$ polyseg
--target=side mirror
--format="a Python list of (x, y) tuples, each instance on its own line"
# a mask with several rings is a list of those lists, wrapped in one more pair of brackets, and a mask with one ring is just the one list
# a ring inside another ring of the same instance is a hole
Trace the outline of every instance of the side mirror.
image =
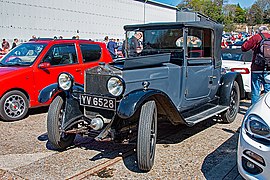
[(50, 67), (52, 65), (50, 63), (46, 62), (39, 64), (38, 68), (39, 67), (41, 69), (45, 69)]

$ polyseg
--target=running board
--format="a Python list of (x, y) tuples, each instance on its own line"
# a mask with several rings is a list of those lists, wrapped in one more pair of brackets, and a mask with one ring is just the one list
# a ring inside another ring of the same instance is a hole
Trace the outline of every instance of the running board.
[(202, 107), (196, 109), (185, 113), (183, 113), (183, 116), (188, 125), (188, 126), (192, 126), (204, 120), (219, 114), (222, 112), (223, 112), (230, 108), (227, 106), (215, 105), (211, 104), (207, 104)]

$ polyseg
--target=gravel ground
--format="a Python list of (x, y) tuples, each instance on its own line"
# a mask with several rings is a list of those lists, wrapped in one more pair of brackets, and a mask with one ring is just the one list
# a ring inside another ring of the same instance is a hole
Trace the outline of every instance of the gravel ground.
[[(102, 178), (115, 179), (242, 179), (237, 172), (236, 161), (236, 151), (238, 135), (238, 130), (241, 124), (245, 112), (250, 104), (249, 101), (243, 101), (241, 105), (240, 111), (235, 121), (231, 124), (224, 124), (218, 123), (211, 119), (207, 120), (192, 127), (180, 126), (176, 127), (166, 124), (160, 125), (159, 132), (171, 129), (176, 132), (167, 137), (158, 137), (158, 141), (154, 167), (150, 172), (146, 173), (139, 171), (136, 165), (136, 158), (133, 152), (135, 145), (122, 145), (111, 143), (104, 143), (96, 142), (89, 138), (77, 136), (75, 142), (75, 146), (63, 152), (55, 151), (47, 140), (46, 129), (46, 110), (35, 109), (31, 111), (29, 116), (21, 121), (11, 122), (0, 122), (0, 179), (98, 179)], [(122, 154), (131, 149), (131, 155), (124, 157), (120, 155)]]

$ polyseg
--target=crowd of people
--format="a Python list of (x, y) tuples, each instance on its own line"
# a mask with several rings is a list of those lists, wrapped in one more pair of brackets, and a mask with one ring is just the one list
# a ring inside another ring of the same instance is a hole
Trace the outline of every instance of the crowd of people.
[(259, 100), (261, 92), (261, 88), (263, 85), (264, 91), (266, 94), (270, 89), (270, 84), (269, 84), (265, 81), (265, 77), (269, 75), (270, 70), (269, 63), (270, 65), (269, 59), (270, 61), (269, 57), (265, 57), (265, 53), (270, 53), (269, 46), (269, 43), (268, 45), (266, 44), (266, 48), (267, 46), (269, 47), (262, 50), (261, 49), (261, 44), (262, 40), (266, 40), (266, 39), (270, 41), (270, 35), (268, 27), (264, 26), (260, 26), (258, 30), (258, 33), (257, 33), (250, 37), (248, 37), (241, 47), (242, 51), (246, 52), (247, 51), (252, 50), (253, 52), (252, 62), (251, 67), (251, 103), (253, 104), (257, 102)]
[(120, 57), (124, 57), (123, 51), (123, 47), (124, 45), (123, 41), (120, 41), (120, 39), (110, 38), (107, 36), (105, 36), (104, 40), (104, 44), (105, 43), (108, 50), (113, 59)]
[[(264, 26), (260, 26), (257, 31), (251, 34), (244, 32), (234, 33), (236, 32), (227, 33), (223, 33), (222, 38), (221, 47), (224, 48), (228, 48), (233, 46), (234, 45), (238, 46), (240, 48), (245, 52), (251, 50), (253, 51), (252, 61), (251, 68), (251, 103), (253, 104), (257, 102), (261, 94), (261, 87), (263, 87), (265, 93), (267, 93), (270, 89), (270, 84), (266, 83), (267, 82), (263, 79), (269, 75), (270, 69), (269, 65), (268, 67), (266, 62), (270, 61), (269, 57), (264, 57), (260, 49), (260, 44), (264, 38), (269, 40), (270, 43), (270, 33), (268, 27)], [(258, 63), (257, 61), (261, 59), (263, 59), (264, 63), (264, 65)]]
[(15, 48), (16, 47), (18, 43), (18, 39), (16, 38), (14, 38), (11, 48), (9, 43), (6, 39), (2, 39), (2, 41), (0, 51), (1, 54), (5, 54), (11, 49)]
[[(110, 40), (108, 36), (105, 36), (104, 40), (103, 41), (108, 49), (111, 55), (114, 59), (120, 57), (124, 57), (124, 53), (122, 52), (123, 46), (123, 41), (120, 41), (120, 39), (110, 38)], [(19, 41), (18, 38), (14, 38), (14, 39), (11, 47), (9, 43), (6, 39), (4, 39), (2, 40), (2, 44), (0, 48), (0, 52), (1, 54), (5, 54), (10, 50), (14, 48), (18, 45)], [(63, 36), (54, 36), (53, 39), (63, 39)], [(71, 39), (79, 39), (79, 37), (77, 34), (76, 36), (72, 36)], [(38, 39), (35, 35), (33, 35), (30, 40), (33, 40)], [(88, 40), (92, 41), (92, 39), (90, 39)]]
[[(270, 90), (270, 85), (264, 82), (263, 78), (268, 75), (268, 71), (270, 71), (270, 69), (261, 69), (265, 67), (260, 67), (255, 63), (258, 52), (256, 49), (258, 45), (262, 39), (262, 37), (270, 38), (270, 34), (268, 28), (265, 26), (261, 26), (256, 34), (249, 34), (245, 32), (241, 32), (235, 33), (236, 32), (227, 33), (223, 33), (222, 37), (221, 48), (227, 48), (231, 45), (241, 41), (240, 46), (244, 52), (252, 49), (254, 52), (251, 68), (252, 93), (252, 103), (254, 103), (258, 100), (261, 84), (264, 86), (265, 93)], [(120, 57), (125, 57), (125, 42), (118, 39), (110, 38), (106, 35), (103, 41), (105, 43), (108, 50), (113, 59)], [(141, 52), (142, 48), (141, 39), (143, 36), (141, 32), (136, 32), (128, 41), (129, 46), (130, 56), (137, 56)], [(15, 48), (18, 43), (18, 39), (14, 37), (13, 42), (11, 47), (9, 43), (6, 39), (2, 39), (2, 45), (1, 43), (0, 53), (3, 54), (7, 53), (11, 49)], [(55, 36), (54, 39), (64, 39), (60, 35), (59, 37)], [(71, 37), (73, 39), (79, 39), (79, 35)], [(37, 39), (34, 34), (31, 39)], [(192, 39), (189, 39), (190, 43), (192, 42)], [(194, 41), (195, 43), (195, 38)]]
[(224, 48), (229, 48), (230, 46), (235, 44), (235, 43), (239, 42), (239, 44), (242, 44), (247, 38), (251, 36), (249, 33), (245, 32), (233, 32), (229, 33), (223, 33), (222, 38), (221, 47)]

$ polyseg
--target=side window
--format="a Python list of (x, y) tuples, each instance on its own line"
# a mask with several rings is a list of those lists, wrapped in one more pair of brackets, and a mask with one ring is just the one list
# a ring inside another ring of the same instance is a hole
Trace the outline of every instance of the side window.
[(80, 47), (82, 52), (83, 60), (84, 63), (90, 62), (97, 61), (100, 59), (101, 55), (101, 47), (99, 45), (95, 44), (81, 44)]
[(191, 58), (210, 57), (212, 57), (213, 40), (212, 33), (210, 29), (203, 29), (193, 28), (189, 28), (188, 33), (187, 41), (188, 57)]
[(76, 49), (74, 44), (61, 44), (59, 45), (55, 45), (48, 51), (43, 60), (43, 62), (48, 62), (52, 65), (58, 65), (73, 64), (78, 62), (77, 56)]

